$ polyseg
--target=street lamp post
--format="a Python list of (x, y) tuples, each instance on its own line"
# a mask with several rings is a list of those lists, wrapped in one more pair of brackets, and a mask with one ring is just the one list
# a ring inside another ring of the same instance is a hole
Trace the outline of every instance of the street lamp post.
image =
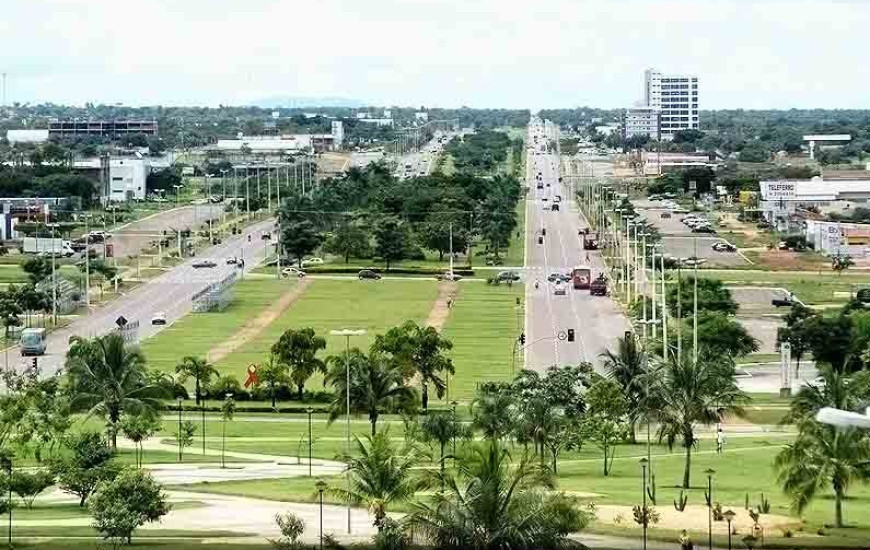
[(56, 268), (56, 257), (57, 253), (54, 247), (57, 224), (55, 223), (50, 223), (49, 226), (52, 232), (52, 272), (51, 276), (52, 284), (52, 315), (53, 325), (57, 327), (57, 291)]
[(319, 546), (320, 550), (324, 549), (323, 548), (323, 495), (325, 488), (326, 490), (327, 484), (322, 480), (318, 480), (315, 485), (316, 488), (319, 494)]
[(715, 470), (711, 469), (707, 469), (705, 472), (707, 476), (708, 480), (707, 505), (708, 507), (708, 550), (712, 550), (712, 507), (713, 503), (712, 480)]
[(183, 459), (182, 453), (182, 449), (183, 449), (181, 440), (182, 436), (182, 419), (183, 399), (180, 395), (176, 398), (178, 409), (178, 430), (177, 434), (178, 454), (178, 459), (181, 463)]
[(452, 432), (452, 452), (454, 464), (455, 464), (456, 446), (456, 414), (457, 402), (453, 401), (451, 404), (453, 429)]
[(727, 522), (728, 526), (728, 550), (732, 550), (732, 532), (731, 525), (733, 520), (735, 516), (735, 512), (729, 509), (723, 515)]
[(312, 477), (312, 414), (315, 410), (309, 406), (306, 411), (308, 415), (308, 457), (309, 473), (309, 477)]
[(643, 502), (642, 515), (643, 520), (642, 524), (643, 532), (643, 549), (647, 550), (647, 525), (648, 521), (647, 502), (647, 481), (646, 475), (648, 462), (646, 458), (642, 458), (640, 461), (642, 468), (642, 498)]
[[(350, 393), (351, 389), (350, 378), (350, 366), (349, 343), (351, 336), (361, 336), (365, 334), (365, 330), (342, 329), (340, 330), (331, 330), (330, 334), (334, 336), (344, 336), (346, 340), (346, 353), (345, 357), (346, 375), (346, 385), (345, 389), (346, 397), (346, 456), (350, 456)], [(351, 534), (351, 508), (349, 500), (347, 506), (347, 533)], [(346, 469), (346, 475), (347, 491), (350, 492), (350, 470)]]
[(8, 530), (7, 534), (8, 538), (8, 548), (12, 550), (13, 546), (12, 541), (12, 533), (13, 503), (12, 499), (13, 489), (13, 459), (11, 455), (5, 455), (0, 456), (0, 467), (6, 472), (7, 476), (8, 502), (7, 500), (8, 516)]

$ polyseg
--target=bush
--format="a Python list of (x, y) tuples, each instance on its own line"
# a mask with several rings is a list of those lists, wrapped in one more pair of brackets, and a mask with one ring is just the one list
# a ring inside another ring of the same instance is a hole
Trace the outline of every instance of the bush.
[(407, 547), (408, 541), (400, 524), (396, 521), (390, 518), (385, 518), (382, 529), (377, 532), (373, 538), (375, 550), (402, 550)]

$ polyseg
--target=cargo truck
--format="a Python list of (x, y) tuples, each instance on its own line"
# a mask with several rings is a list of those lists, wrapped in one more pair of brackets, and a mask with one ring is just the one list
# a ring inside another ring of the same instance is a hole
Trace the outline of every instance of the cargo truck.
[(70, 257), (75, 254), (70, 242), (59, 238), (29, 237), (23, 238), (23, 252), (29, 254), (52, 254)]
[(572, 269), (572, 281), (574, 289), (589, 289), (591, 280), (591, 269), (586, 266), (577, 266)]

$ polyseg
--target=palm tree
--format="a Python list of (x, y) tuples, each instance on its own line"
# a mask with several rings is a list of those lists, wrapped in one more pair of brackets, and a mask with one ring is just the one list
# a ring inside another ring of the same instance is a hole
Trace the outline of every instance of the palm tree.
[(427, 443), (432, 442), (437, 443), (440, 448), (440, 466), (442, 471), (444, 470), (446, 457), (445, 452), (446, 446), (457, 438), (465, 437), (467, 433), (462, 424), (457, 423), (454, 415), (446, 411), (440, 411), (438, 412), (430, 412), (421, 418), (419, 423), (422, 435), (422, 440)]
[(111, 441), (113, 450), (117, 448), (117, 439), (122, 413), (138, 414), (158, 409), (162, 387), (150, 383), (143, 354), (135, 347), (126, 346), (122, 336), (116, 332), (90, 340), (74, 337), (66, 358), (66, 369), (69, 374), (68, 382), (72, 397), (71, 404), (74, 408), (88, 408), (88, 415), (99, 414), (107, 420), (107, 438)]
[(284, 365), (289, 369), (290, 380), (297, 386), (299, 401), (303, 399), (305, 385), (310, 377), (317, 372), (324, 372), (326, 367), (324, 362), (315, 356), (319, 351), (326, 348), (326, 339), (316, 336), (313, 328), (307, 327), (300, 329), (289, 329), (285, 331), (271, 349), (272, 354)]
[(829, 407), (845, 410), (857, 410), (864, 401), (870, 397), (870, 371), (866, 371), (849, 376), (827, 365), (822, 365), (819, 369), (819, 383), (810, 383), (801, 388), (790, 404), (790, 410), (783, 422), (798, 423), (811, 419), (822, 407)]
[(470, 408), (473, 428), (481, 431), (487, 439), (500, 439), (505, 437), (513, 431), (517, 414), (516, 400), (511, 391), (510, 385), (505, 383), (489, 382), (481, 384), (476, 390)]
[(385, 524), (387, 510), (390, 505), (411, 498), (423, 485), (420, 479), (412, 475), (412, 470), (419, 462), (420, 453), (412, 446), (406, 446), (401, 449), (395, 449), (390, 438), (390, 433), (388, 429), (367, 437), (363, 441), (356, 437), (357, 457), (343, 457), (347, 462), (350, 475), (350, 490), (335, 487), (331, 491), (340, 498), (353, 504), (365, 505), (375, 518), (373, 524), (381, 531)]
[(636, 426), (641, 414), (641, 405), (647, 393), (646, 382), (646, 355), (633, 336), (617, 338), (616, 353), (608, 350), (601, 354), (608, 376), (614, 379), (621, 387), (628, 401), (630, 438), (632, 443), (636, 443)]
[[(383, 354), (373, 352), (367, 356), (357, 349), (353, 349), (347, 352), (328, 358), (326, 362), (332, 366), (325, 376), (325, 384), (334, 386), (335, 390), (329, 413), (329, 423), (346, 413), (347, 394), (350, 394), (350, 407), (353, 412), (367, 414), (371, 425), (371, 433), (375, 436), (377, 422), (381, 413), (388, 410), (409, 410), (416, 400), (416, 392), (405, 384), (405, 380), (400, 368)], [(347, 368), (350, 368), (350, 387), (348, 392), (347, 382)]]
[(405, 376), (409, 378), (418, 374), (422, 385), (422, 406), (425, 411), (428, 407), (428, 384), (434, 385), (439, 399), (443, 397), (447, 386), (446, 382), (440, 375), (441, 373), (454, 374), (455, 370), (450, 358), (443, 356), (442, 352), (451, 350), (453, 346), (452, 342), (444, 337), (433, 327), (421, 327), (413, 321), (408, 321), (401, 326), (392, 328), (383, 335), (378, 335), (372, 349), (389, 353), (402, 369)]
[(278, 390), (283, 385), (289, 384), (290, 382), (286, 367), (276, 358), (274, 354), (270, 354), (269, 358), (265, 361), (259, 370), (257, 371), (259, 383), (264, 385), (269, 389), (269, 393), (272, 408), (275, 409), (276, 405)]
[(779, 479), (785, 493), (791, 497), (793, 506), (801, 514), (818, 493), (829, 487), (834, 491), (835, 527), (843, 527), (843, 503), (848, 489), (853, 481), (870, 479), (870, 438), (865, 432), (855, 429), (839, 429), (833, 426), (822, 425), (814, 420), (809, 419), (801, 424), (798, 438), (778, 454), (775, 461)]
[(701, 353), (696, 363), (686, 353), (679, 362), (675, 356), (665, 363), (651, 390), (651, 407), (659, 421), (659, 440), (666, 440), (671, 448), (678, 439), (684, 448), (686, 454), (682, 488), (690, 488), (691, 455), (695, 442), (695, 429), (698, 424), (708, 426), (718, 421), (721, 414), (731, 412), (740, 412), (739, 405), (749, 399), (738, 387), (734, 379), (734, 365), (726, 358), (717, 358)]
[(518, 463), (512, 464), (510, 453), (495, 439), (473, 447), (458, 459), (455, 473), (445, 472), (443, 482), (445, 490), (437, 492), (432, 501), (415, 503), (415, 511), (407, 518), (407, 525), (413, 533), (425, 539), (426, 543), (441, 549), (498, 550), (502, 549), (525, 550), (565, 547), (571, 545), (566, 535), (581, 528), (590, 520), (578, 507), (575, 501), (562, 494), (554, 494), (546, 491), (553, 487), (551, 474), (526, 455)]
[(192, 356), (185, 356), (180, 364), (176, 365), (175, 372), (179, 376), (179, 380), (182, 384), (191, 377), (195, 379), (195, 403), (199, 407), (202, 397), (203, 389), (208, 386), (211, 380), (212, 376), (219, 376), (219, 372), (205, 359)]

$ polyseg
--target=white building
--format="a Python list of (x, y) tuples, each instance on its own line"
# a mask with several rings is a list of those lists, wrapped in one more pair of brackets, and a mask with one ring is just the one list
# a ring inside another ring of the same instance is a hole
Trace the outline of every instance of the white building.
[(855, 257), (866, 257), (870, 255), (870, 224), (862, 224), (846, 222), (835, 222), (808, 220), (806, 222), (805, 236), (808, 242), (818, 251), (829, 256), (842, 255), (849, 255)]
[(278, 136), (249, 136), (239, 135), (234, 139), (218, 139), (216, 149), (228, 151), (240, 151), (245, 145), (253, 152), (265, 153), (299, 151), (305, 149), (313, 149), (319, 151), (326, 151), (338, 149), (343, 145), (344, 135), (343, 122), (333, 120), (331, 124), (331, 134), (286, 134)]
[(790, 218), (799, 208), (816, 207), (822, 209), (830, 206), (834, 203), (843, 203), (842, 206), (860, 205), (865, 206), (870, 200), (870, 180), (824, 180), (818, 176), (809, 180), (782, 180), (760, 181), (761, 200), (759, 206), (766, 220), (778, 228), (786, 229)]
[(690, 75), (664, 74), (654, 69), (647, 69), (645, 73), (644, 102), (646, 106), (660, 109), (660, 134), (662, 139), (671, 140), (675, 131), (690, 129), (699, 129), (699, 100), (698, 77)]
[(49, 130), (45, 129), (44, 130), (21, 129), (17, 130), (7, 130), (6, 140), (11, 144), (24, 143), (43, 143), (48, 141), (49, 137)]
[(660, 139), (659, 119), (660, 115), (660, 108), (647, 106), (636, 106), (626, 110), (624, 125), (624, 131), (626, 139), (637, 136), (648, 136), (654, 140)]
[(358, 120), (359, 122), (375, 124), (379, 126), (393, 126), (393, 118), (359, 118)]
[(421, 112), (415, 112), (415, 120), (423, 122), (427, 122), (429, 118), (429, 116), (428, 112), (424, 111), (419, 111)]
[(151, 172), (151, 164), (148, 158), (110, 158), (108, 162), (108, 175), (106, 176), (103, 171), (105, 166), (103, 158), (84, 159), (73, 162), (73, 169), (91, 173), (103, 177), (106, 181), (100, 185), (101, 197), (105, 200), (116, 202), (131, 200), (145, 200), (147, 189), (146, 185), (148, 176)]

